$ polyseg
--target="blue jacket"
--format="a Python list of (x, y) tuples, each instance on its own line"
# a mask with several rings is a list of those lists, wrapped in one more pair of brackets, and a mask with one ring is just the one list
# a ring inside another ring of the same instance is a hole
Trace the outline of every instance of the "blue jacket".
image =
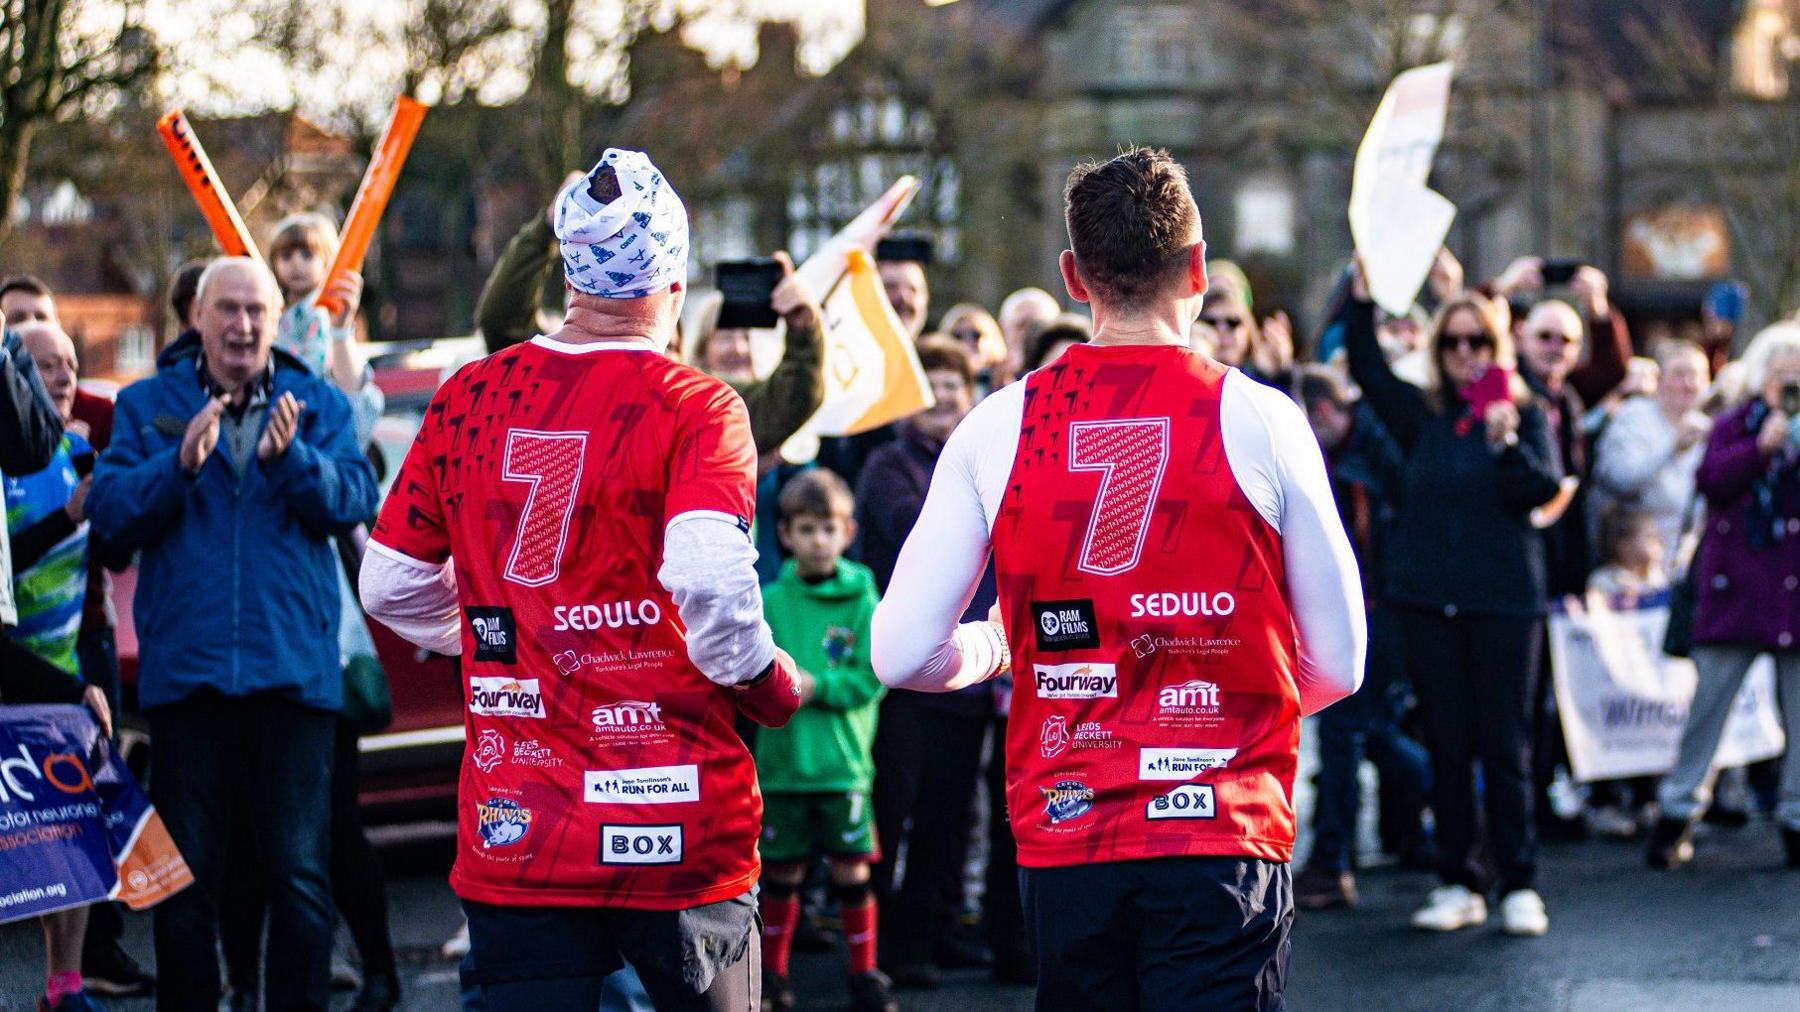
[(290, 355), (275, 349), (272, 404), (286, 391), (305, 402), (298, 432), (285, 454), (268, 463), (255, 460), (239, 475), (223, 439), (191, 479), (177, 459), (188, 423), (209, 399), (195, 367), (200, 344), (190, 335), (163, 352), (155, 375), (128, 386), (118, 397), (111, 444), (98, 463), (85, 509), (97, 537), (141, 552), (133, 617), (140, 645), (138, 694), (143, 707), (174, 702), (208, 686), (230, 697), (275, 690), (309, 707), (336, 712), (343, 703), (337, 632), (340, 604), (331, 539), (373, 516), (379, 498), (372, 468), (355, 442), (349, 405), (340, 393)]

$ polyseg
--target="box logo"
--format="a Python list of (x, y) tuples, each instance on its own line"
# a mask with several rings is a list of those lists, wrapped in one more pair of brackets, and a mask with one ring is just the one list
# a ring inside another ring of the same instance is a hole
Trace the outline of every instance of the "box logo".
[(1030, 602), (1037, 647), (1041, 651), (1062, 651), (1078, 649), (1096, 649), (1100, 646), (1095, 608), (1091, 598), (1059, 601)]
[(601, 826), (601, 842), (600, 863), (604, 865), (665, 865), (680, 864), (683, 859), (684, 834), (682, 824), (640, 826), (606, 825)]
[(516, 662), (517, 641), (515, 620), (511, 608), (502, 607), (469, 606), (464, 609), (472, 630), (476, 647), (473, 660), (511, 664)]
[(1181, 819), (1216, 819), (1216, 803), (1214, 786), (1210, 784), (1184, 784), (1163, 795), (1154, 797), (1146, 805), (1145, 819), (1150, 820)]

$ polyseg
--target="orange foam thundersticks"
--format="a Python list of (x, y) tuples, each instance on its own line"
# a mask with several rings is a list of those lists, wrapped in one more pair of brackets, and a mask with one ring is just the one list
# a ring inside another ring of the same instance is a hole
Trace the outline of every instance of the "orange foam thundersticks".
[(249, 256), (261, 260), (261, 255), (205, 152), (182, 111), (177, 108), (159, 119), (156, 126), (186, 184), (221, 248), (228, 256)]
[(425, 105), (403, 95), (397, 100), (394, 110), (372, 157), (346, 219), (339, 247), (327, 271), (317, 304), (334, 314), (342, 308), (337, 300), (326, 295), (335, 283), (350, 271), (360, 270), (377, 224), (387, 204), (426, 111)]

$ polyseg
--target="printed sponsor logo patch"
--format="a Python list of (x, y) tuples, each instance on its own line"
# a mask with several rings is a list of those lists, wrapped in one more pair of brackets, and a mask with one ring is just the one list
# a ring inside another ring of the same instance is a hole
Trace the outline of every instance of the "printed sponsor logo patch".
[(1079, 699), (1116, 698), (1118, 694), (1116, 668), (1111, 664), (1081, 662), (1057, 665), (1034, 665), (1036, 695), (1041, 699)]
[(476, 804), (477, 830), (483, 841), (483, 848), (501, 848), (513, 846), (523, 840), (530, 828), (533, 818), (533, 811), (510, 799), (496, 797)]
[(1140, 748), (1139, 779), (1146, 781), (1169, 780), (1188, 780), (1204, 772), (1225, 768), (1237, 753), (1237, 749)]
[(1091, 598), (1058, 601), (1030, 602), (1037, 648), (1042, 651), (1062, 651), (1080, 649), (1098, 649), (1100, 645), (1095, 607)]
[(474, 637), (475, 645), (474, 660), (512, 664), (516, 662), (517, 637), (514, 617), (511, 608), (501, 607), (469, 606), (464, 609)]
[(602, 825), (600, 863), (608, 865), (666, 865), (679, 864), (683, 861), (684, 839), (683, 826), (679, 824), (663, 825)]
[(1210, 784), (1182, 784), (1165, 794), (1154, 797), (1146, 805), (1145, 819), (1150, 820), (1185, 819), (1216, 819), (1216, 803), (1214, 787)]
[(1082, 781), (1071, 779), (1055, 781), (1051, 786), (1038, 788), (1045, 799), (1045, 815), (1050, 824), (1060, 824), (1077, 819), (1092, 810), (1096, 794), (1094, 790)]
[(701, 800), (697, 765), (688, 764), (617, 770), (585, 771), (584, 776), (584, 799), (587, 803), (636, 805), (693, 802)]

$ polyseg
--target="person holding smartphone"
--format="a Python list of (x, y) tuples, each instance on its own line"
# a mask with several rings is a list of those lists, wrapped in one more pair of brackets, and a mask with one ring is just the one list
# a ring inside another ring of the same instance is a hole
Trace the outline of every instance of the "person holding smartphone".
[[(1452, 931), (1485, 923), (1489, 889), (1499, 886), (1504, 929), (1510, 934), (1541, 935), (1549, 928), (1543, 901), (1534, 888), (1536, 857), (1530, 770), (1531, 718), (1546, 604), (1544, 543), (1529, 514), (1558, 495), (1560, 478), (1545, 414), (1516, 374), (1513, 343), (1492, 302), (1476, 293), (1462, 293), (1442, 303), (1428, 338), (1427, 384), (1418, 388), (1396, 376), (1377, 340), (1373, 306), (1359, 266), (1342, 317), (1351, 374), (1405, 456), (1405, 469), (1386, 571), (1386, 599), (1396, 607), (1431, 758), (1441, 885), (1411, 920), (1421, 930)], [(1483, 768), (1485, 820), (1476, 814), (1475, 761)]]
[[(1705, 500), (1706, 519), (1693, 571), (1697, 591), (1692, 654), (1699, 678), (1674, 766), (1657, 790), (1663, 816), (1652, 832), (1647, 859), (1652, 868), (1671, 868), (1692, 858), (1692, 829), (1711, 801), (1714, 760), (1727, 718), (1750, 664), (1766, 652), (1774, 659), (1785, 729), (1790, 743), (1800, 741), (1800, 536), (1800, 323), (1782, 322), (1763, 331), (1746, 357), (1747, 388), (1758, 393), (1715, 420), (1694, 483)], [(1790, 745), (1783, 764), (1776, 818), (1781, 826), (1788, 869), (1800, 869), (1800, 748)]]

